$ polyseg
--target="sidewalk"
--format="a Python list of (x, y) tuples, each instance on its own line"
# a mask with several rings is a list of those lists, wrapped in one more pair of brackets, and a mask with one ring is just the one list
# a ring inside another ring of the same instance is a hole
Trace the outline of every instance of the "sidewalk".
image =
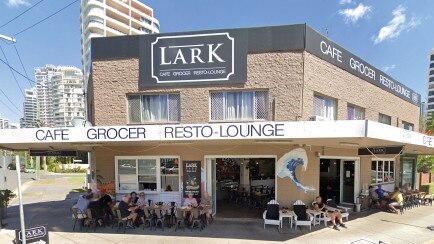
[[(71, 189), (76, 189), (81, 187), (73, 177), (62, 177), (64, 178), (49, 179), (33, 182), (24, 193), (26, 225), (30, 226), (46, 224), (50, 232), (50, 243), (105, 243), (184, 243), (254, 243), (269, 242), (282, 243), (372, 243), (361, 239), (372, 240), (375, 244), (381, 241), (385, 243), (434, 243), (434, 232), (427, 229), (426, 226), (434, 224), (434, 206), (423, 206), (409, 210), (403, 215), (398, 215), (382, 212), (366, 212), (352, 214), (347, 224), (348, 228), (336, 231), (322, 225), (313, 227), (311, 232), (306, 226), (301, 230), (289, 229), (288, 223), (279, 232), (275, 226), (267, 226), (264, 231), (262, 220), (232, 220), (216, 218), (213, 224), (207, 227), (201, 232), (197, 230), (182, 230), (175, 232), (173, 228), (169, 228), (153, 230), (138, 228), (129, 230), (124, 234), (108, 227), (104, 228), (97, 228), (96, 232), (91, 231), (87, 232), (72, 231), (72, 222), (69, 209), (80, 193), (71, 192)], [(14, 229), (19, 229), (19, 219), (18, 208), (15, 204), (8, 209), (7, 227), (0, 231), (0, 243), (11, 243), (14, 238)]]

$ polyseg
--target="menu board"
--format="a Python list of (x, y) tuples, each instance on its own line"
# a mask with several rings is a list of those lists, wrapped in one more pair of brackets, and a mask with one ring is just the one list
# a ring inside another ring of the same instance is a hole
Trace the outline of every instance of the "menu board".
[(188, 193), (192, 193), (194, 197), (200, 197), (201, 195), (201, 161), (183, 161), (183, 197), (188, 197)]

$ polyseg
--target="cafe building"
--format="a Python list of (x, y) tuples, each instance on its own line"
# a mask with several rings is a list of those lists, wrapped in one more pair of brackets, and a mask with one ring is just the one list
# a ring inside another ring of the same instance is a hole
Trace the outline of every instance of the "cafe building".
[(147, 198), (157, 201), (182, 203), (182, 199), (190, 192), (199, 198), (207, 191), (214, 201), (213, 210), (217, 217), (244, 217), (249, 215), (240, 210), (243, 216), (228, 210), (233, 205), (250, 206), (253, 194), (260, 199), (254, 206), (275, 197), (281, 205), (290, 207), (297, 199), (309, 204), (318, 195), (351, 205), (359, 201), (359, 193), (365, 193), (369, 185), (382, 185), (387, 191), (407, 183), (414, 185), (417, 154), (433, 154), (434, 138), (418, 133), (420, 95), (409, 88), (304, 24), (294, 25), (111, 37), (92, 39), (91, 72), (86, 91), (90, 127), (22, 129), (0, 137), (0, 146), (9, 149), (81, 150), (90, 152), (92, 188), (111, 187), (117, 198), (132, 191), (145, 193)]

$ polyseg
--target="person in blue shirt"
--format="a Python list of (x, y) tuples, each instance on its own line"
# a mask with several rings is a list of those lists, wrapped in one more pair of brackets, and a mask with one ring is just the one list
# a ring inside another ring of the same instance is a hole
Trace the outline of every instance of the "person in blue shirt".
[(375, 191), (377, 194), (380, 201), (380, 207), (381, 207), (385, 206), (388, 201), (389, 201), (388, 192), (384, 190), (383, 190), (381, 185), (378, 185), (378, 187)]

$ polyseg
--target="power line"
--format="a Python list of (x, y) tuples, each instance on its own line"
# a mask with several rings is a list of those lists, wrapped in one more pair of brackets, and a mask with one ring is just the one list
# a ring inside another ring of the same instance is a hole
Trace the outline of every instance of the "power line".
[(0, 45), (0, 48), (1, 52), (2, 52), (7, 64), (8, 64), (9, 68), (14, 79), (16, 83), (19, 88), (21, 93), (22, 93), (23, 97), (25, 97), (23, 90), (18, 81), (15, 75), (15, 74), (11, 68), (11, 65), (10, 67), (9, 62), (7, 58), (5, 53), (4, 52), (2, 47)]
[(19, 116), (22, 116), (16, 112), (5, 103), (1, 100), (0, 101), (1, 105), (2, 104), (13, 113)]
[(2, 62), (11, 69), (24, 78), (28, 80), (28, 81), (33, 83), (35, 84), (37, 83), (33, 80), (24, 75), (11, 66), (6, 62), (2, 59), (0, 57), (0, 61)]
[[(28, 76), (27, 72), (24, 66), (21, 58), (17, 48), (16, 49), (16, 45), (13, 45), (15, 50), (20, 62), (26, 76), (27, 78)], [(30, 86), (32, 86), (32, 83), (28, 80), (26, 81), (28, 81)]]
[(40, 1), (36, 3), (18, 15), (2, 25), (0, 27), (1, 28), (7, 25), (13, 21), (17, 19), (21, 16), (23, 15), (30, 10), (35, 7), (39, 4), (45, 0), (40, 0)]
[(3, 89), (0, 88), (0, 91), (6, 98), (17, 110), (17, 111), (21, 112), (21, 111), (11, 100), (5, 93), (3, 90)]
[(48, 19), (62, 11), (78, 1), (79, 0), (74, 0), (74, 1), (70, 3), (64, 7), (58, 10), (52, 14), (39, 21), (32, 25), (16, 33), (14, 36), (16, 36), (30, 29), (44, 21)]

